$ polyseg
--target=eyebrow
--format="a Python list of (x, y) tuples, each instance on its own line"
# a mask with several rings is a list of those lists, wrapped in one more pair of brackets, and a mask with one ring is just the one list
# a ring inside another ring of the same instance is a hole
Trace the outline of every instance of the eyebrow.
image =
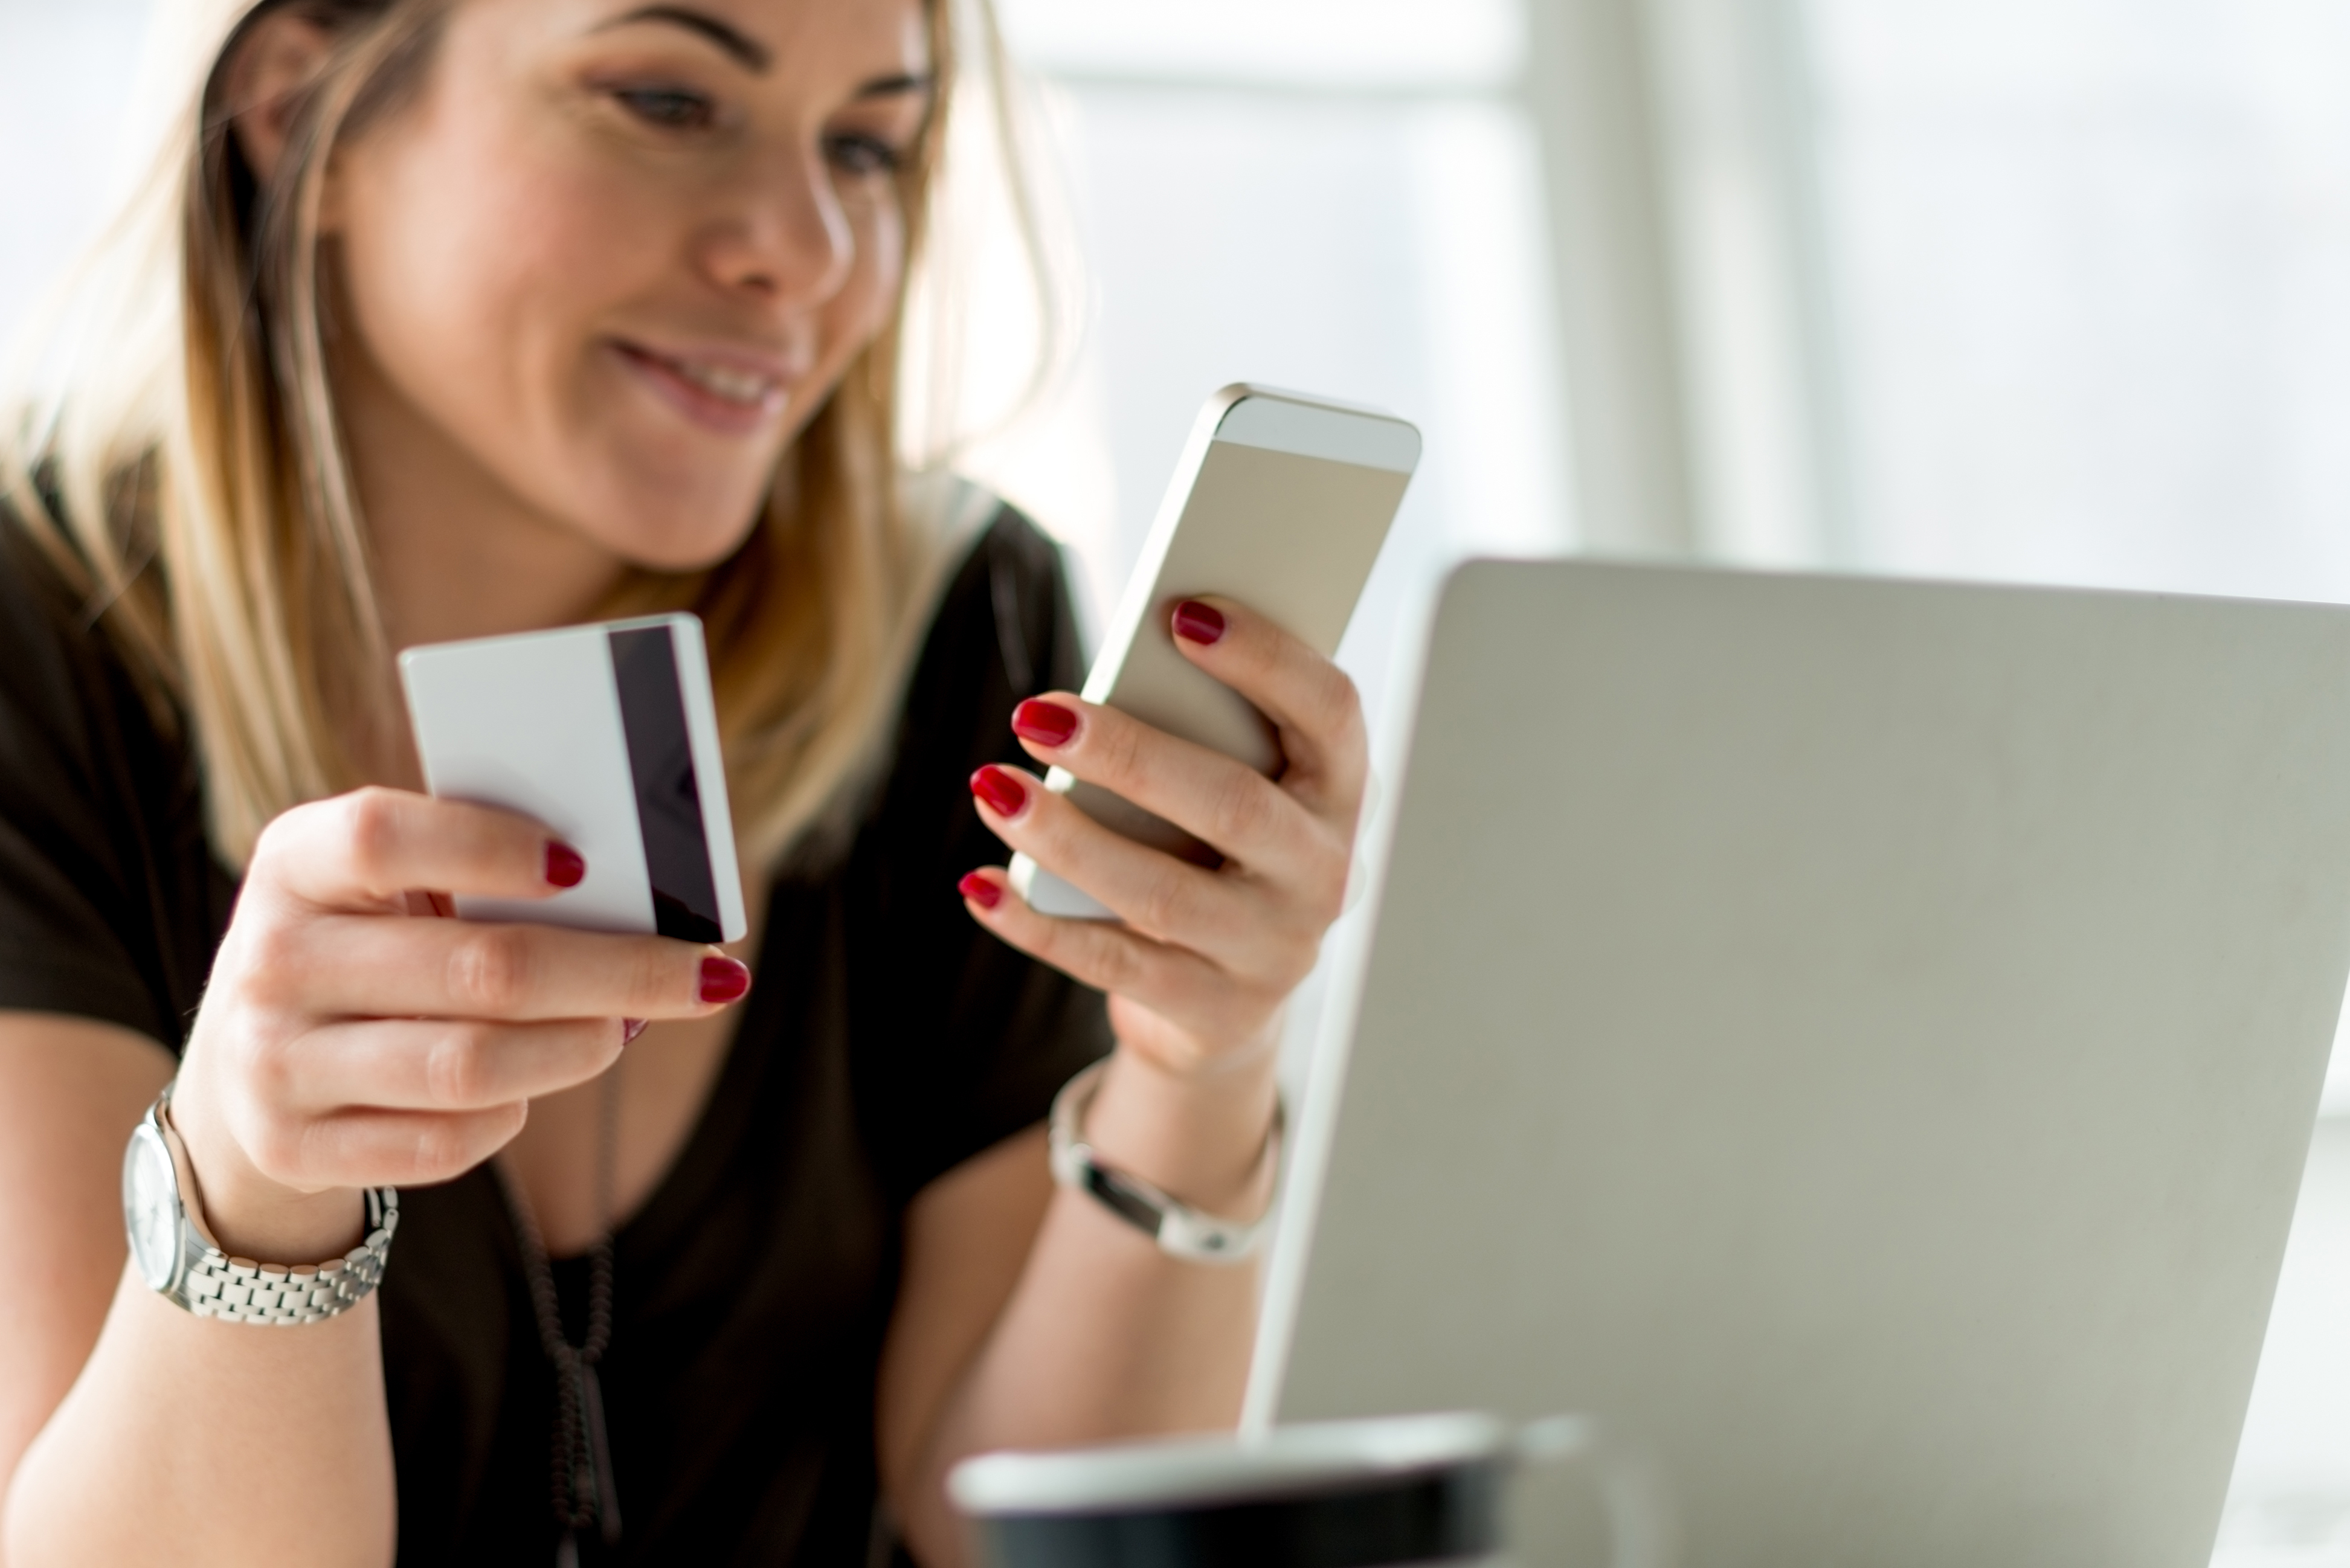
[(690, 7), (671, 5), (652, 5), (635, 9), (594, 29), (599, 32), (639, 23), (667, 23), (703, 37), (753, 74), (764, 74), (773, 63), (772, 51), (764, 45), (720, 18)]
[[(685, 6), (656, 4), (633, 10), (595, 29), (598, 32), (640, 23), (665, 23), (685, 29), (708, 41), (754, 74), (764, 74), (773, 64), (773, 52), (764, 45), (717, 16)], [(931, 91), (935, 80), (928, 74), (900, 74), (877, 78), (861, 86), (854, 96), (861, 99)]]
[(931, 76), (920, 74), (901, 74), (874, 79), (860, 87), (855, 96), (860, 99), (930, 91), (935, 83)]

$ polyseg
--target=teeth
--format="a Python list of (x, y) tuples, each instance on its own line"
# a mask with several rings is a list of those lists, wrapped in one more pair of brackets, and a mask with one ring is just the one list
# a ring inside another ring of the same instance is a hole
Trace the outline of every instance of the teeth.
[(696, 385), (726, 400), (748, 406), (763, 403), (775, 388), (772, 379), (754, 373), (730, 369), (715, 366), (688, 362), (673, 362), (680, 374)]

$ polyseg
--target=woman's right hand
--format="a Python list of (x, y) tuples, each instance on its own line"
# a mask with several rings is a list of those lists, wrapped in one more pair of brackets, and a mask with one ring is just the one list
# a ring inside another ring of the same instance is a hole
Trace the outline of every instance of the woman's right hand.
[(493, 809), (374, 787), (288, 811), (262, 834), (184, 1054), (172, 1106), (215, 1240), (230, 1253), (290, 1265), (338, 1256), (356, 1241), (359, 1189), (446, 1181), (484, 1160), (521, 1131), (530, 1101), (594, 1078), (618, 1059), (635, 1021), (702, 1017), (743, 994), (748, 971), (715, 949), (667, 939), (413, 916), (411, 909), (446, 907), (447, 892), (510, 898), (546, 898), (580, 879), (577, 857), (529, 818)]

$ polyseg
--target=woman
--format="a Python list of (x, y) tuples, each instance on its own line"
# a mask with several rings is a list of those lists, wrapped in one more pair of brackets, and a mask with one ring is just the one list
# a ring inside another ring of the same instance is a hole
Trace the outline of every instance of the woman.
[[(1355, 695), (1333, 667), (1230, 602), (1184, 606), (1177, 644), (1280, 723), (1288, 771), (1272, 782), (1069, 695), (1078, 662), (1055, 554), (1014, 514), (899, 494), (890, 460), (898, 325), (959, 50), (945, 0), (186, 0), (200, 89), (153, 184), (110, 243), (56, 397), (8, 436), (0, 576), (0, 1248), (20, 1272), (0, 1311), (0, 1556), (12, 1568), (74, 1562), (865, 1561), (879, 1518), (926, 1563), (961, 1555), (940, 1478), (964, 1453), (1231, 1422), (1253, 1317), (1250, 1273), (1176, 1258), (1086, 1194), (1053, 1187), (1040, 1122), (1057, 1088), (1106, 1054), (1082, 1114), (1098, 1156), (1201, 1211), (1243, 1223), (1271, 1202), (1279, 1012), (1340, 904), (1364, 768)], [(531, 821), (421, 796), (390, 660), (400, 647), (681, 607), (705, 618), (755, 927), (740, 949), (447, 919), (450, 893), (539, 897), (580, 877), (578, 856)], [(226, 1253), (290, 1267), (369, 1245), (367, 1193), (401, 1189), (380, 1288), (316, 1321), (271, 1329), (194, 1315), (127, 1270), (118, 1184), (125, 1140), (167, 1085), (182, 1191)], [(1055, 763), (1198, 831), (1229, 857), (1211, 873), (1112, 838), (1037, 786)], [(1125, 915), (1125, 925), (1060, 923), (1029, 911), (993, 867), (1004, 845), (1025, 850)]]

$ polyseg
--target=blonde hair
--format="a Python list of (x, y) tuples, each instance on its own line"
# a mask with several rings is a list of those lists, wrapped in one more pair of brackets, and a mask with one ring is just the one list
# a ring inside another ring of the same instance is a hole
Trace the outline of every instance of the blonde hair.
[[(385, 737), (348, 728), (353, 714), (390, 727), (399, 715), (364, 526), (352, 494), (322, 345), (317, 220), (331, 149), (397, 104), (428, 64), (447, 0), (296, 0), (334, 36), (331, 58), (305, 97), (274, 180), (257, 187), (234, 145), (223, 68), (244, 27), (280, 0), (180, 0), (158, 56), (203, 64), (144, 181), (52, 311), (18, 377), (26, 382), (0, 426), (0, 501), (89, 602), (91, 618), (116, 640), (162, 722), (186, 717), (203, 764), (209, 836), (223, 861), (241, 867), (265, 824), (288, 807), (365, 783), (360, 758)], [(762, 515), (734, 556), (702, 573), (631, 572), (597, 616), (690, 608), (704, 619), (742, 853), (749, 867), (768, 867), (838, 820), (880, 752), (947, 549), (899, 503), (896, 454), (900, 306), (781, 460)], [(947, 0), (928, 0), (938, 105), (900, 176), (910, 274), (919, 264), (962, 30), (1004, 101), (1002, 55), (984, 0), (967, 0), (960, 29)]]

